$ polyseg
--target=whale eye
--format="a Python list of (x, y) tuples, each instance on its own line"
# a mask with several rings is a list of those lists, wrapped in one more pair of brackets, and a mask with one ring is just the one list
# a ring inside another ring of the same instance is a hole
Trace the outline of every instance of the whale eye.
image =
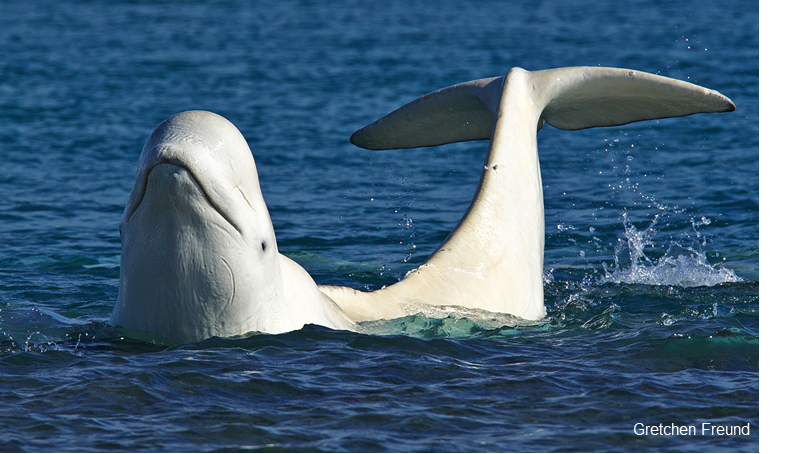
[(264, 241), (262, 243), (261, 241), (261, 246), (263, 253), (266, 249), (266, 246)]

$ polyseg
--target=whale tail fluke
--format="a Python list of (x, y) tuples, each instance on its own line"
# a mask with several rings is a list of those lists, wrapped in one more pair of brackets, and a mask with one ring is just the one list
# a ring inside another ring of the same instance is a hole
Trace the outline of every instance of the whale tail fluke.
[[(720, 93), (690, 83), (648, 73), (618, 68), (588, 67), (572, 67), (530, 72), (517, 68), (510, 70), (524, 73), (530, 86), (527, 99), (520, 99), (520, 103), (530, 103), (534, 109), (540, 109), (539, 130), (545, 122), (558, 129), (575, 130), (597, 127), (622, 125), (638, 121), (691, 115), (698, 113), (735, 111), (735, 104)], [(507, 75), (503, 77), (477, 80), (456, 85), (436, 91), (413, 101), (354, 133), (350, 141), (359, 147), (376, 150), (432, 146), (464, 141), (488, 139), (492, 136)]]
[(544, 224), (543, 194), (537, 146), (537, 133), (544, 123), (566, 130), (621, 125), (637, 121), (690, 115), (695, 113), (732, 111), (736, 108), (731, 101), (717, 92), (685, 82), (631, 70), (594, 67), (576, 67), (532, 72), (513, 67), (506, 76), (468, 82), (442, 89), (415, 100), (354, 133), (350, 140), (357, 146), (375, 150), (431, 146), (470, 140), (490, 139), (480, 181), (470, 206), (453, 231), (425, 263), (391, 286), (372, 292), (326, 287), (320, 288), (356, 321), (401, 317), (424, 305), (449, 306), (457, 305), (536, 320), (546, 316), (543, 294)]

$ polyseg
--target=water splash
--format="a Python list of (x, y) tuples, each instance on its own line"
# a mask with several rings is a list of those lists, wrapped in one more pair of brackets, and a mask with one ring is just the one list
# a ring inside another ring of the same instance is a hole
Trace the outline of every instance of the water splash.
[(624, 238), (619, 238), (614, 255), (614, 265), (611, 270), (604, 264), (605, 275), (600, 279), (600, 283), (621, 283), (688, 287), (711, 286), (726, 282), (740, 282), (741, 280), (732, 270), (725, 268), (719, 264), (711, 265), (708, 261), (704, 252), (706, 241), (697, 228), (703, 225), (708, 225), (711, 221), (703, 216), (699, 221), (691, 220), (693, 230), (700, 241), (693, 239), (691, 246), (684, 246), (675, 240), (671, 240), (666, 253), (654, 261), (644, 253), (647, 246), (654, 246), (653, 238), (657, 233), (656, 226), (660, 217), (658, 213), (646, 229), (638, 231), (624, 211), (623, 216)]

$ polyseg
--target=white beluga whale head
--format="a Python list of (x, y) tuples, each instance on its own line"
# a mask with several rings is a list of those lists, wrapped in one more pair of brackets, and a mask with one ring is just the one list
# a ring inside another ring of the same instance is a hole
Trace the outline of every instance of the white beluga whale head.
[(352, 325), (333, 302), (319, 291), (310, 276), (297, 264), (279, 253), (271, 219), (261, 192), (255, 162), (245, 139), (231, 122), (210, 112), (192, 111), (178, 114), (160, 124), (146, 142), (139, 161), (136, 178), (121, 224), (122, 245), (119, 296), (109, 323), (159, 336), (174, 342), (195, 341), (214, 336), (238, 335), (254, 331), (277, 333), (301, 328), (305, 323), (315, 323), (335, 328), (346, 328)]

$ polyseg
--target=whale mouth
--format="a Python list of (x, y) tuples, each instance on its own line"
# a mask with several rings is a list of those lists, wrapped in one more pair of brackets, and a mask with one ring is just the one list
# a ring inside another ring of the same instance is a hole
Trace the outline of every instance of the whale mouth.
[(162, 159), (146, 167), (143, 174), (137, 177), (140, 182), (140, 186), (136, 196), (124, 215), (126, 221), (130, 220), (138, 210), (148, 192), (149, 181), (151, 173), (158, 168), (162, 169), (171, 177), (178, 173), (183, 173), (209, 206), (222, 218), (235, 229), (238, 233), (242, 233), (240, 227), (213, 197), (210, 191), (206, 190), (203, 184), (197, 176), (190, 170), (188, 166), (176, 159)]

